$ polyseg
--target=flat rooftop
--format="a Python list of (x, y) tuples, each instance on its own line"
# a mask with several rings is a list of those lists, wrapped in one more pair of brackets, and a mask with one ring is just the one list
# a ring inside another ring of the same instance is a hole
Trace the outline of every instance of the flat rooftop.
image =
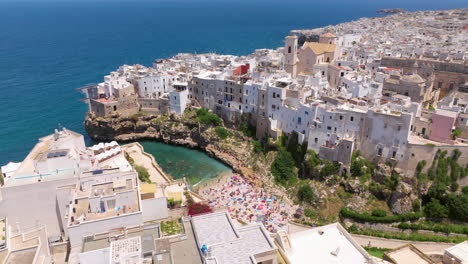
[(9, 264), (28, 263), (33, 263), (35, 255), (36, 255), (37, 248), (30, 248), (24, 250), (12, 252), (10, 253), (5, 261), (5, 264)]
[[(136, 186), (132, 186), (131, 180), (127, 180), (118, 188), (115, 187), (115, 183), (106, 183), (93, 186), (91, 193), (86, 197), (76, 198), (76, 202), (73, 204), (72, 213), (72, 220), (70, 220), (70, 226), (76, 225), (84, 222), (101, 219), (122, 215), (128, 214), (140, 211), (139, 196)], [(104, 197), (115, 196), (116, 199), (120, 193), (128, 192), (133, 191), (133, 203), (122, 206), (116, 205), (116, 208), (100, 209), (103, 211), (97, 212), (89, 212), (90, 204), (90, 199), (100, 196)]]
[(433, 262), (430, 258), (413, 246), (409, 244), (404, 246), (397, 248), (385, 253), (386, 256), (390, 258), (394, 262), (400, 264), (432, 264)]
[(258, 254), (276, 250), (276, 248), (262, 225), (252, 225), (235, 228), (227, 213), (221, 212), (197, 216), (192, 217), (192, 224), (199, 242), (199, 247), (206, 245), (211, 253), (211, 257), (206, 258), (206, 263), (225, 263), (252, 264), (251, 257)]
[(141, 237), (144, 239), (150, 237), (156, 239), (160, 237), (158, 225), (152, 224), (141, 227), (130, 228), (111, 231), (106, 233), (98, 234), (94, 236), (88, 236), (83, 239), (82, 252), (87, 252), (110, 247), (112, 241), (117, 241), (115, 240), (135, 237)]
[(468, 262), (468, 241), (465, 241), (461, 243), (447, 249), (445, 251), (449, 253), (460, 260), (462, 260)]
[(312, 259), (317, 263), (351, 263), (355, 264), (362, 263), (369, 263), (370, 256), (362, 249), (340, 225), (336, 223), (328, 225), (314, 228), (304, 231), (291, 234), (290, 239), (291, 248), (285, 252), (288, 259), (290, 260), (291, 264), (310, 264)]

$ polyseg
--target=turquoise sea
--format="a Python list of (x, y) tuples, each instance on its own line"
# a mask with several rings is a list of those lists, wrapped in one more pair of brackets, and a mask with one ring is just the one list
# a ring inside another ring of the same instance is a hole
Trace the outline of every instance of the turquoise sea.
[(425, 1), (420, 0), (410, 1), (332, 0), (326, 1), (308, 0), (269, 1), (261, 0), (230, 0), (122, 1), (104, 0), (86, 1), (0, 0), (0, 164), (22, 160), (40, 137), (51, 133), (60, 124), (72, 130), (83, 133), (83, 117), (87, 107), (78, 100), (83, 96), (74, 88), (102, 81), (103, 76), (123, 64), (137, 64), (150, 65), (154, 59), (172, 56), (180, 52), (202, 53), (213, 52), (245, 55), (257, 48), (274, 48), (283, 45), (283, 38), (291, 29), (312, 28), (349, 21), (365, 16), (376, 16), (376, 9), (398, 7), (410, 10), (443, 9), (467, 7), (467, 0)]
[(144, 147), (144, 151), (152, 155), (166, 174), (171, 175), (174, 179), (186, 178), (191, 185), (195, 185), (199, 183), (215, 177), (220, 174), (232, 172), (231, 169), (220, 162), (210, 157), (206, 154), (200, 151), (177, 146), (173, 146), (158, 142), (150, 141), (143, 141), (139, 143)]

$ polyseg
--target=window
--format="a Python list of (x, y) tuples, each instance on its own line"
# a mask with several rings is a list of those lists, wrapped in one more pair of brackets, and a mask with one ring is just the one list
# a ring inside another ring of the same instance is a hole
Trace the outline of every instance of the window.
[[(305, 111), (305, 115), (308, 115), (310, 113), (307, 111)], [(463, 119), (462, 120), (463, 122)]]
[(379, 148), (378, 151), (378, 155), (381, 156), (382, 154), (382, 148)]
[(301, 117), (298, 117), (298, 124), (301, 124)]
[(426, 132), (426, 128), (422, 128), (422, 132), (421, 130), (422, 135), (425, 135)]
[(340, 76), (343, 77), (344, 76), (344, 72), (341, 72)]
[(354, 121), (354, 117), (352, 115), (350, 118), (351, 123), (352, 122)]
[(113, 110), (116, 111), (117, 111), (117, 106), (113, 106)]
[(393, 151), (392, 156), (392, 158), (395, 158), (396, 156), (396, 151)]
[(339, 118), (341, 121), (343, 118), (343, 116), (341, 114)]
[(442, 82), (440, 80), (438, 83), (438, 87), (439, 89), (442, 88)]
[(331, 126), (328, 126), (327, 129), (330, 130), (331, 130)]
[(401, 130), (401, 126), (399, 124), (398, 129), (399, 132)]
[(288, 53), (291, 53), (291, 46), (289, 46), (288, 49)]
[(314, 141), (316, 145), (318, 142), (318, 138), (315, 138)]

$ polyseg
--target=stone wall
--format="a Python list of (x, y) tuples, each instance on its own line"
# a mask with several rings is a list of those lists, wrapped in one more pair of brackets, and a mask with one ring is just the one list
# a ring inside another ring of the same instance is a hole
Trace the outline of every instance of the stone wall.
[(425, 160), (427, 164), (424, 169), (427, 170), (432, 162), (436, 154), (438, 149), (447, 151), (448, 155), (451, 155), (454, 150), (457, 149), (461, 151), (461, 155), (458, 161), (458, 163), (464, 166), (468, 163), (468, 145), (446, 145), (436, 146), (416, 144), (408, 143), (408, 147), (406, 155), (398, 164), (398, 167), (407, 171), (409, 175), (413, 174), (419, 161)]

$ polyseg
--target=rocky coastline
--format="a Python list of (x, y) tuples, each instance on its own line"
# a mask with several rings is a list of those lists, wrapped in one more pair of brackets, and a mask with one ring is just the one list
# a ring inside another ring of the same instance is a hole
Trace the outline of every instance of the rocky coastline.
[(243, 175), (247, 177), (251, 180), (255, 180), (247, 165), (250, 153), (248, 149), (248, 140), (240, 133), (236, 131), (232, 131), (241, 144), (227, 144), (219, 140), (214, 134), (211, 127), (198, 124), (194, 119), (189, 116), (178, 116), (145, 114), (126, 117), (117, 115), (104, 118), (91, 115), (87, 116), (84, 123), (86, 131), (91, 139), (98, 141), (110, 141), (115, 140), (121, 142), (125, 142), (143, 140), (153, 140), (172, 145), (182, 146), (188, 148), (201, 150), (211, 157), (218, 160), (231, 168), (235, 172)]
[[(142, 140), (153, 140), (172, 145), (182, 146), (188, 148), (201, 150), (211, 157), (218, 160), (231, 168), (234, 172), (239, 174), (267, 190), (274, 192), (279, 196), (286, 197), (287, 190), (274, 183), (269, 167), (273, 156), (268, 157), (266, 161), (253, 161), (251, 139), (246, 137), (240, 132), (234, 129), (229, 129), (231, 136), (225, 140), (219, 139), (214, 132), (213, 127), (198, 123), (192, 113), (187, 113), (181, 116), (166, 115), (140, 114), (128, 117), (116, 115), (104, 118), (88, 115), (85, 120), (85, 128), (89, 136), (95, 141), (113, 141), (126, 142)], [(340, 183), (336, 183), (333, 188), (326, 184), (315, 183), (314, 189), (321, 190), (319, 197), (326, 200), (331, 196), (336, 196), (333, 192), (329, 194), (326, 189), (336, 189), (341, 184), (347, 192), (356, 194), (356, 198), (349, 205), (353, 208), (363, 208), (370, 194), (366, 187), (368, 183), (364, 184), (355, 179), (354, 181), (341, 179)], [(411, 204), (415, 197), (405, 182), (401, 182), (396, 190), (381, 194), (388, 203), (391, 211), (398, 214), (411, 210)], [(390, 171), (386, 171), (381, 173), (384, 178), (389, 176)]]

